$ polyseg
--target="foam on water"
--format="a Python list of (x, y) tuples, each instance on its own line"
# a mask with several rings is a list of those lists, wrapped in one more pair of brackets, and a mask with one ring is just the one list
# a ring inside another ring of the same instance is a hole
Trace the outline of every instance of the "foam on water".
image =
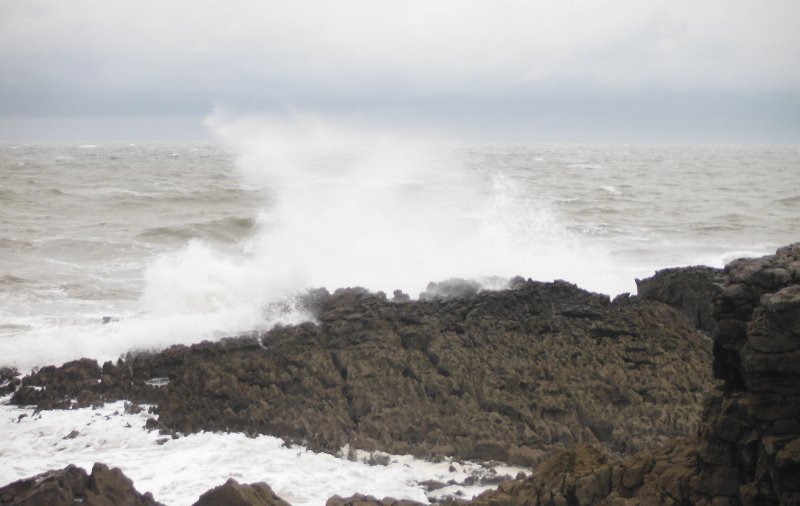
[[(249, 438), (242, 434), (197, 433), (174, 440), (146, 430), (143, 425), (150, 416), (146, 411), (137, 414), (125, 413), (123, 402), (112, 403), (99, 408), (34, 413), (33, 409), (9, 406), (5, 397), (0, 403), (0, 486), (53, 469), (59, 469), (74, 464), (89, 471), (95, 462), (102, 462), (112, 467), (119, 467), (131, 479), (139, 492), (152, 492), (156, 500), (171, 506), (192, 505), (202, 493), (233, 478), (242, 483), (267, 482), (279, 496), (296, 505), (321, 506), (334, 494), (346, 497), (358, 492), (382, 498), (391, 497), (427, 503), (429, 498), (458, 493), (467, 499), (491, 487), (481, 483), (479, 479), (505, 475), (513, 478), (523, 468), (504, 466), (488, 469), (472, 463), (424, 462), (409, 456), (391, 456), (389, 465), (368, 466), (369, 453), (358, 452), (354, 462), (328, 455), (311, 452), (300, 446), (285, 447), (281, 439), (268, 436)], [(464, 482), (469, 475), (477, 478), (475, 485), (449, 486), (428, 495), (419, 483), (428, 480)], [(74, 430), (79, 434), (68, 437)]]

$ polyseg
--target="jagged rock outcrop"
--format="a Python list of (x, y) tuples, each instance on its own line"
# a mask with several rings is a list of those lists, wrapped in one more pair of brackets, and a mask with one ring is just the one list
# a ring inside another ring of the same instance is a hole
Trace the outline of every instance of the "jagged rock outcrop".
[(25, 379), (11, 402), (46, 409), (121, 399), (153, 403), (159, 418), (148, 425), (172, 434), (211, 430), (272, 434), (318, 451), (337, 452), (344, 446), (438, 459), (448, 455), (463, 459), (500, 460), (533, 467), (549, 454), (582, 442), (598, 442), (608, 451), (631, 455), (640, 449), (658, 447), (670, 438), (696, 431), (702, 397), (712, 389), (710, 345), (677, 310), (660, 303), (622, 296), (612, 303), (607, 296), (590, 293), (564, 282), (541, 283), (517, 279), (508, 290), (435, 298), (429, 301), (395, 302), (362, 289), (311, 292), (309, 306), (315, 310), (319, 322), (274, 329), (262, 336), (175, 347), (156, 354), (130, 355), (116, 364), (99, 365), (87, 360), (42, 369)]
[[(156, 399), (163, 429), (189, 431), (205, 427), (274, 433), (330, 451), (346, 441), (356, 448), (410, 451), (427, 456), (444, 455), (534, 463), (558, 448), (567, 448), (544, 461), (531, 479), (507, 481), (469, 502), (479, 506), (654, 505), (800, 505), (800, 243), (761, 259), (739, 259), (726, 266), (722, 283), (714, 272), (662, 271), (660, 283), (640, 282), (651, 297), (700, 315), (686, 300), (701, 300), (679, 294), (682, 286), (696, 295), (716, 293), (708, 307), (713, 319), (713, 366), (704, 358), (705, 342), (678, 311), (660, 303), (622, 296), (613, 302), (560, 281), (552, 284), (517, 281), (512, 290), (399, 304), (359, 289), (339, 290), (332, 296), (315, 291), (319, 323), (276, 329), (262, 337), (180, 347), (99, 367), (91, 361), (78, 361), (59, 368), (46, 368), (24, 379), (14, 401), (61, 407), (69, 396), (87, 404), (118, 395)], [(350, 498), (331, 497), (328, 506), (411, 506), (410, 502), (356, 495)], [(702, 420), (696, 433), (665, 441), (650, 435), (669, 434), (670, 420), (676, 436), (691, 423), (692, 401), (704, 393)], [(711, 369), (725, 383), (711, 392), (704, 375)], [(169, 384), (158, 389), (147, 384), (158, 377), (169, 377)], [(671, 388), (693, 378), (699, 378), (695, 387)], [(612, 450), (628, 450), (623, 459), (608, 458)], [(706, 289), (685, 279), (712, 283)], [(701, 328), (706, 324), (700, 316), (693, 321)], [(637, 415), (640, 426), (628, 424)]]
[(360, 494), (356, 494), (347, 498), (341, 498), (340, 496), (336, 495), (332, 497), (326, 502), (326, 506), (423, 506), (422, 503), (418, 503), (413, 501), (402, 500), (398, 500), (391, 498), (386, 498), (379, 500), (372, 496), (367, 496)]
[(648, 300), (656, 300), (670, 305), (680, 310), (698, 329), (709, 333), (713, 331), (716, 321), (713, 315), (714, 308), (713, 303), (722, 290), (722, 285), (725, 279), (724, 270), (701, 266), (694, 267), (672, 268), (657, 271), (655, 275), (644, 280), (636, 279), (638, 297)]
[(286, 501), (276, 495), (266, 483), (259, 483), (248, 485), (241, 485), (235, 480), (231, 478), (224, 484), (218, 487), (212, 489), (202, 494), (199, 499), (193, 506), (291, 506)]
[(800, 243), (777, 250), (775, 255), (757, 259), (740, 259), (726, 266), (724, 286), (713, 302), (713, 314), (717, 322), (714, 331), (714, 374), (726, 384), (705, 398), (703, 420), (697, 435), (677, 439), (661, 448), (649, 449), (618, 462), (607, 463), (580, 454), (601, 455), (596, 449), (578, 448), (558, 454), (537, 469), (536, 477), (529, 481), (505, 484), (475, 501), (495, 505), (640, 505), (800, 505)]
[(132, 483), (118, 468), (109, 469), (105, 464), (95, 463), (90, 476), (81, 468), (72, 465), (60, 470), (49, 471), (33, 477), (14, 482), (0, 489), (0, 504), (7, 506), (73, 506), (78, 503), (87, 506), (164, 506), (154, 500), (149, 492), (143, 495), (137, 492)]
[(0, 367), (0, 396), (4, 396), (14, 392), (20, 384), (20, 375), (17, 369), (12, 367)]

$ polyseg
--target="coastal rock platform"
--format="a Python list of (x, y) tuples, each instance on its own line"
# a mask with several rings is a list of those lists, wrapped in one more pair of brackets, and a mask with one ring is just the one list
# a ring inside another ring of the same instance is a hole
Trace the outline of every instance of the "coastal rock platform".
[(304, 300), (319, 322), (275, 328), (264, 335), (175, 347), (158, 353), (131, 354), (114, 364), (84, 359), (57, 367), (46, 367), (23, 379), (11, 402), (46, 409), (77, 407), (122, 399), (155, 405), (151, 427), (173, 436), (201, 431), (231, 431), (278, 436), (291, 443), (334, 454), (345, 448), (413, 455), (433, 459), (499, 460), (532, 468), (552, 453), (586, 442), (598, 443), (610, 455), (631, 455), (642, 449), (660, 447), (669, 439), (695, 431), (700, 421), (702, 397), (712, 391), (711, 346), (678, 310), (660, 302), (624, 297), (611, 302), (607, 296), (586, 292), (567, 282), (541, 283), (516, 278), (508, 290), (400, 303), (359, 288), (309, 292)]
[[(670, 269), (639, 283), (640, 297), (621, 296), (613, 301), (563, 282), (541, 283), (516, 278), (507, 291), (449, 294), (437, 284), (437, 295), (413, 302), (356, 289), (310, 291), (304, 300), (318, 322), (274, 329), (263, 335), (171, 348), (159, 353), (130, 354), (116, 364), (84, 360), (42, 369), (23, 379), (12, 402), (46, 409), (69, 408), (120, 399), (154, 404), (151, 427), (175, 437), (199, 430), (223, 430), (270, 434), (334, 454), (348, 448), (414, 454), (422, 457), (508, 461), (537, 468), (532, 477), (505, 482), (469, 502), (483, 506), (594, 505), (800, 505), (800, 243), (765, 258), (735, 260), (721, 272), (704, 268)], [(414, 503), (357, 495), (349, 498), (331, 497), (329, 506), (388, 506)], [(712, 333), (713, 344), (698, 330)]]

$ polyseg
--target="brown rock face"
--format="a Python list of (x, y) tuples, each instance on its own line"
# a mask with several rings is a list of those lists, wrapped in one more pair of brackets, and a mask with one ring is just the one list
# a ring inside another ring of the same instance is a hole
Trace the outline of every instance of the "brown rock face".
[(268, 485), (264, 483), (260, 483), (249, 485), (240, 485), (235, 479), (229, 479), (225, 484), (208, 491), (201, 495), (198, 501), (193, 504), (193, 506), (290, 506), (288, 503), (276, 495)]
[(668, 304), (680, 310), (693, 324), (697, 329), (710, 333), (717, 323), (713, 316), (713, 302), (722, 290), (722, 284), (725, 279), (724, 272), (720, 269), (698, 266), (700, 267), (671, 268), (658, 271), (653, 277), (642, 280), (636, 279), (638, 293), (638, 297), (648, 300), (654, 300)]
[(319, 451), (336, 453), (344, 446), (431, 458), (446, 456), (468, 459), (499, 460), (533, 466), (552, 453), (588, 440), (603, 445), (606, 452), (630, 453), (660, 446), (668, 439), (695, 431), (700, 420), (701, 399), (712, 387), (710, 345), (678, 311), (662, 303), (628, 297), (612, 302), (606, 296), (590, 293), (564, 282), (538, 283), (517, 278), (510, 290), (474, 293), (452, 280), (429, 288), (430, 301), (396, 302), (361, 289), (338, 289), (332, 296), (322, 289), (308, 294), (308, 306), (315, 309), (319, 323), (277, 328), (259, 337), (175, 347), (154, 355), (143, 354), (100, 367), (92, 361), (80, 361), (42, 370), (24, 379), (12, 402), (48, 408), (68, 406), (76, 397), (83, 405), (122, 398), (157, 404), (158, 420), (148, 425), (168, 432), (235, 431), (276, 435)]
[(16, 368), (6, 367), (0, 367), (0, 396), (4, 396), (14, 392), (20, 383), (19, 377), (20, 375)]
[(110, 469), (104, 464), (95, 463), (90, 476), (82, 469), (72, 465), (60, 470), (51, 471), (26, 479), (12, 483), (0, 489), (0, 504), (11, 506), (72, 506), (79, 504), (90, 506), (159, 506), (150, 493), (140, 494), (135, 490), (131, 481), (118, 468)]
[(356, 494), (347, 498), (341, 498), (340, 496), (336, 495), (328, 499), (326, 506), (422, 506), (421, 503), (417, 503), (413, 501), (396, 500), (391, 498), (386, 498), (382, 500), (379, 500), (372, 496), (365, 496), (361, 494)]
[(538, 468), (536, 479), (493, 492), (494, 504), (511, 501), (514, 505), (631, 505), (635, 504), (672, 505), (676, 504), (709, 505), (800, 505), (800, 321), (800, 243), (778, 250), (775, 256), (738, 260), (725, 267), (726, 279), (713, 303), (713, 314), (717, 321), (714, 331), (714, 373), (726, 382), (723, 388), (705, 398), (703, 420), (697, 435), (678, 439), (662, 448), (641, 452), (618, 463), (606, 464), (583, 458), (584, 464), (573, 469), (563, 463), (580, 462), (579, 448), (555, 456)]

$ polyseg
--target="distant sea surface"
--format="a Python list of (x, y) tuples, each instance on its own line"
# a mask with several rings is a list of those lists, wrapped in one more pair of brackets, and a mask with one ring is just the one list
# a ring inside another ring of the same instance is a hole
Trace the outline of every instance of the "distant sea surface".
[(702, 264), (718, 267), (737, 257), (771, 254), (776, 248), (800, 240), (800, 149), (796, 146), (705, 146), (482, 144), (406, 145), (394, 142), (363, 145), (317, 143), (306, 145), (184, 143), (180, 144), (0, 144), (0, 363), (23, 369), (85, 357), (112, 359), (129, 350), (156, 348), (266, 329), (277, 321), (294, 322), (309, 317), (291, 309), (291, 297), (307, 288), (361, 286), (390, 294), (397, 288), (416, 297), (429, 282), (458, 277), (480, 280), (486, 287), (498, 287), (515, 275), (546, 281), (562, 278), (589, 290), (611, 294), (636, 291), (634, 280), (666, 267)]

